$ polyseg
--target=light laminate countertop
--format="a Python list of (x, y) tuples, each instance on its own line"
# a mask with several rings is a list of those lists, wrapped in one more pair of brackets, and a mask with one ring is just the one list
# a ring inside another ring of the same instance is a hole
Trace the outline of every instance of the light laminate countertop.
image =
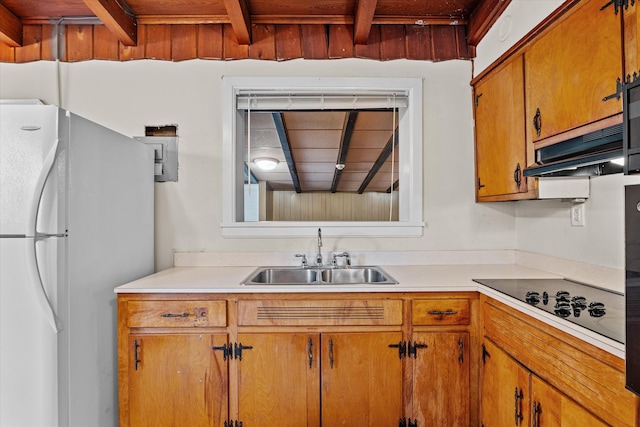
[(533, 317), (624, 359), (624, 344), (615, 341), (494, 290), (472, 281), (473, 279), (490, 278), (558, 278), (562, 276), (541, 270), (516, 264), (460, 264), (454, 265), (381, 265), (383, 269), (400, 283), (393, 285), (306, 285), (302, 286), (282, 285), (278, 286), (268, 285), (247, 286), (239, 284), (254, 271), (257, 267), (174, 267), (117, 287), (114, 291), (119, 294), (136, 293), (171, 293), (175, 294), (194, 293), (232, 293), (236, 294), (249, 293), (314, 293), (393, 292), (479, 292), (502, 302), (521, 312)]

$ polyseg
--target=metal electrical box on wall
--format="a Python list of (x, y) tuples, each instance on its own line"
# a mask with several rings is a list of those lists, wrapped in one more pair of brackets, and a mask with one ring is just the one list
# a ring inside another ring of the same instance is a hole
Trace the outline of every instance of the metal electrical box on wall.
[(134, 139), (152, 146), (155, 151), (155, 182), (178, 181), (178, 137), (167, 137), (147, 136), (145, 137), (134, 137)]

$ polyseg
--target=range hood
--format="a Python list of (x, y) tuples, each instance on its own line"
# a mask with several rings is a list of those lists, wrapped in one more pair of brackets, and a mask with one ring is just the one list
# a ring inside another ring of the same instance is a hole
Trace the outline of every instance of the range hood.
[(573, 176), (595, 176), (623, 172), (623, 166), (610, 161), (623, 158), (623, 124), (613, 126), (535, 150), (536, 165), (524, 169), (523, 174), (526, 177)]

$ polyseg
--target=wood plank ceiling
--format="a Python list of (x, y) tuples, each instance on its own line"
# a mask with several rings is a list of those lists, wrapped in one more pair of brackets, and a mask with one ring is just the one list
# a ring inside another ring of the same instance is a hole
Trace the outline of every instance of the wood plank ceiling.
[[(143, 58), (178, 60), (197, 58), (216, 59), (241, 59), (248, 58), (282, 60), (297, 58), (315, 59), (357, 57), (385, 60), (404, 58), (433, 61), (473, 58), (478, 43), (511, 0), (183, 0), (0, 0), (0, 62), (21, 62), (57, 59), (72, 61), (95, 59), (125, 60)], [(63, 27), (65, 43), (60, 43), (58, 27)]]
[[(433, 61), (474, 58), (477, 44), (512, 0), (0, 0), (0, 62), (26, 62), (42, 60), (81, 61), (94, 59), (124, 61), (135, 59), (149, 59), (179, 61), (199, 58), (224, 60), (251, 59), (265, 60), (363, 58), (378, 60), (407, 59)], [(258, 140), (252, 152), (279, 159), (280, 165), (268, 173), (253, 167), (253, 178), (267, 181), (273, 190), (317, 191), (384, 192), (398, 185), (398, 148), (391, 154), (393, 132), (389, 113), (382, 119), (379, 112), (339, 112), (325, 115), (314, 112), (293, 112), (265, 114), (262, 121), (256, 117), (252, 133), (270, 136)], [(343, 170), (336, 169), (336, 164), (346, 164)]]

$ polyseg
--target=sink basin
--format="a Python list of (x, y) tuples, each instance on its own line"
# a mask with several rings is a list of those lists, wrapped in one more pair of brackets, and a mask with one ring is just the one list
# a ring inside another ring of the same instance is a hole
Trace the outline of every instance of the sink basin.
[(306, 268), (298, 267), (260, 267), (253, 272), (240, 284), (244, 285), (367, 285), (371, 284), (386, 285), (397, 284), (397, 281), (385, 272), (379, 267), (373, 266), (361, 266), (363, 267), (341, 268), (315, 267)]

